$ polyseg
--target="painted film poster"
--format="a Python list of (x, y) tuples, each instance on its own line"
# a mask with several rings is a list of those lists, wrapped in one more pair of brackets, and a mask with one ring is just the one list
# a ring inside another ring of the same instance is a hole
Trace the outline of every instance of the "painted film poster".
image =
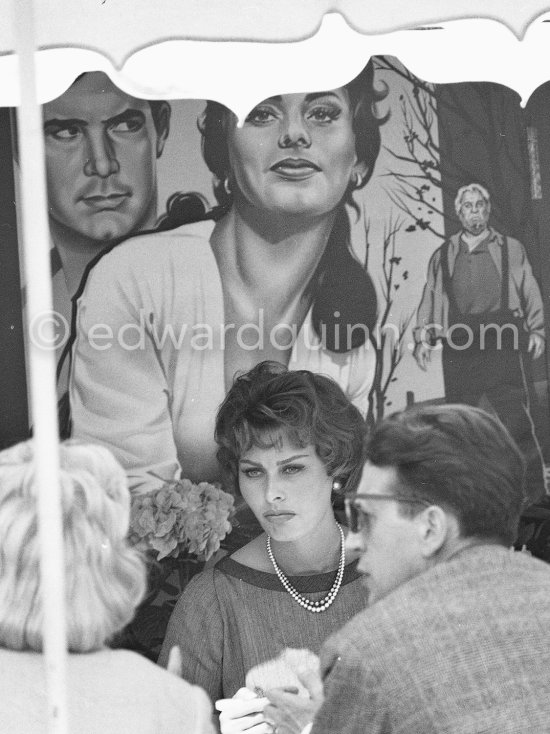
[[(423, 403), (462, 402), (480, 406), (498, 415), (526, 455), (529, 504), (543, 501), (550, 455), (546, 315), (549, 311), (550, 267), (545, 247), (550, 235), (550, 83), (539, 86), (523, 108), (518, 93), (493, 82), (430, 83), (392, 56), (374, 56), (343, 88), (272, 95), (249, 111), (240, 125), (224, 104), (202, 100), (142, 100), (120, 90), (102, 70), (80, 74), (60, 96), (43, 105), (54, 305), (56, 344), (57, 365), (61, 433), (108, 445), (126, 468), (134, 492), (141, 493), (179, 474), (196, 482), (219, 480), (213, 436), (215, 413), (235, 375), (266, 359), (332, 376), (371, 424), (395, 410)], [(1, 110), (2, 157), (2, 333), (1, 440), (5, 448), (29, 433), (24, 344), (25, 285), (18, 269), (17, 208), (18, 160), (12, 140), (14, 116)], [(34, 323), (27, 338), (41, 340), (40, 323)]]

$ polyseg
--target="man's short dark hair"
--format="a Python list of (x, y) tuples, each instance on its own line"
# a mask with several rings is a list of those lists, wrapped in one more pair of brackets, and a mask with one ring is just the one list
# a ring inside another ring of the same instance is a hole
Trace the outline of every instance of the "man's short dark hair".
[[(162, 129), (164, 111), (167, 104), (170, 109), (171, 106), (169, 102), (165, 100), (147, 100), (149, 104), (154, 125), (157, 135), (161, 133)], [(89, 72), (80, 73), (71, 84), (69, 88), (73, 86)], [(106, 72), (102, 72), (108, 76), (109, 76)]]
[[(398, 492), (424, 499), (449, 511), (458, 519), (462, 536), (495, 540), (510, 546), (516, 538), (519, 517), (524, 499), (524, 459), (508, 432), (499, 420), (480, 409), (464, 405), (445, 405), (412, 408), (392, 415), (375, 427), (366, 444), (366, 459), (376, 466), (396, 468), (399, 479)], [(402, 504), (401, 512), (415, 514), (420, 510), (417, 505), (409, 506)]]
[(366, 424), (359, 410), (351, 403), (337, 383), (328, 377), (305, 370), (289, 371), (281, 363), (264, 361), (236, 379), (220, 408), (216, 420), (215, 437), (219, 448), (217, 456), (228, 488), (239, 494), (238, 475), (239, 458), (252, 447), (272, 448), (284, 437), (293, 445), (300, 446), (313, 445), (328, 474), (341, 482), (343, 491), (356, 490), (362, 471)]

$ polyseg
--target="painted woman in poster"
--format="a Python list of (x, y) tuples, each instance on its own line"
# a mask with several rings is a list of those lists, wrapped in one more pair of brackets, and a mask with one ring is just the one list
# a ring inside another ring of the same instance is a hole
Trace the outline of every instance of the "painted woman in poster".
[(109, 445), (125, 466), (133, 487), (143, 492), (178, 474), (196, 481), (217, 478), (213, 433), (215, 412), (236, 372), (247, 370), (264, 359), (274, 359), (294, 369), (306, 369), (331, 375), (365, 414), (376, 362), (368, 337), (376, 321), (376, 297), (370, 277), (350, 252), (350, 225), (345, 206), (370, 177), (380, 148), (379, 120), (374, 103), (385, 95), (374, 90), (372, 63), (343, 88), (312, 93), (286, 94), (269, 98), (252, 110), (241, 127), (229, 109), (209, 101), (201, 122), (204, 159), (214, 175), (219, 204), (214, 221), (204, 221), (167, 232), (131, 239), (104, 256), (93, 269), (79, 303), (71, 389), (74, 436)]

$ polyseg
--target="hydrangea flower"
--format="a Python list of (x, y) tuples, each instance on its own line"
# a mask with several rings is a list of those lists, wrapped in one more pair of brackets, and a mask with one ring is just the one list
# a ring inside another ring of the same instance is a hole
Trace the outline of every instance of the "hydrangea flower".
[(130, 540), (141, 549), (157, 551), (157, 560), (167, 557), (175, 558), (184, 553), (196, 556), (198, 560), (207, 561), (219, 548), (221, 542), (232, 529), (231, 520), (234, 504), (233, 496), (222, 490), (219, 486), (203, 482), (196, 484), (186, 479), (166, 483), (156, 491), (134, 497), (132, 503), (130, 521)]

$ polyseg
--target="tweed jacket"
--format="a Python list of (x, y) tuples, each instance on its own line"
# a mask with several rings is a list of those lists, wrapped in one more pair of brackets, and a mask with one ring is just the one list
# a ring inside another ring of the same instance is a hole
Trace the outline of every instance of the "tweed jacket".
[[(534, 276), (523, 245), (513, 238), (508, 237), (509, 261), (509, 308), (516, 316), (523, 317), (528, 334), (537, 334), (544, 338), (544, 327), (543, 304), (540, 289)], [(427, 279), (417, 313), (417, 322), (414, 330), (415, 342), (426, 341), (426, 330), (430, 331), (434, 338), (443, 337), (448, 327), (449, 300), (443, 285), (442, 253), (445, 245), (441, 245), (433, 254), (428, 265)], [(490, 227), (488, 247), (491, 256), (500, 275), (502, 271), (501, 249), (504, 243), (504, 236)], [(449, 238), (449, 251), (448, 258), (449, 270), (451, 277), (459, 250), (461, 231)]]
[(324, 678), (325, 700), (314, 721), (312, 734), (539, 734), (550, 731), (550, 566), (534, 558), (499, 546), (484, 545), (468, 549), (407, 582), (359, 614), (324, 644), (321, 655), (321, 667)]

